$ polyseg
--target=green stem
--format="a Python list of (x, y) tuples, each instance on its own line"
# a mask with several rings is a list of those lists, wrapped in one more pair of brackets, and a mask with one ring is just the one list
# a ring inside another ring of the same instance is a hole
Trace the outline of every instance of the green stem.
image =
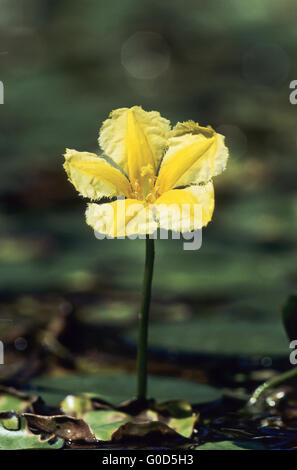
[(262, 384), (258, 387), (256, 389), (253, 393), (248, 403), (250, 405), (255, 405), (257, 402), (259, 398), (263, 393), (266, 390), (271, 387), (274, 387), (288, 380), (297, 376), (297, 367), (296, 367), (279, 375), (268, 380)]
[(146, 399), (147, 385), (147, 356), (148, 334), (148, 329), (149, 313), (151, 297), (151, 291), (153, 274), (154, 260), (154, 240), (149, 238), (149, 234), (146, 237), (146, 252), (143, 285), (141, 308), (138, 318), (138, 340), (137, 363), (137, 398), (142, 400)]

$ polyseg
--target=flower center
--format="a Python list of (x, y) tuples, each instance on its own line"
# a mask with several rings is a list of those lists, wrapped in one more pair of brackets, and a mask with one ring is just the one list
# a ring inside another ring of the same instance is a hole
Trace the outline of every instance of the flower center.
[(141, 167), (140, 177), (140, 181), (135, 179), (134, 184), (134, 194), (136, 199), (146, 200), (148, 203), (152, 203), (156, 200), (155, 187), (155, 179), (154, 170), (151, 164)]

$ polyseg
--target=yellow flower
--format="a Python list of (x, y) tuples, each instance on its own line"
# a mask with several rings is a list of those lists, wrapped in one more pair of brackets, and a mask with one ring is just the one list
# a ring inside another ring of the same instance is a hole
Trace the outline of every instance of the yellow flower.
[(71, 182), (81, 195), (94, 201), (109, 198), (111, 202), (99, 203), (89, 203), (86, 215), (87, 223), (99, 232), (111, 236), (128, 236), (141, 233), (146, 234), (154, 232), (158, 227), (183, 232), (199, 229), (211, 220), (214, 208), (214, 192), (212, 178), (220, 173), (225, 169), (228, 157), (228, 150), (224, 143), (224, 137), (216, 132), (210, 127), (202, 127), (192, 121), (178, 123), (172, 130), (168, 121), (155, 111), (147, 112), (137, 105), (131, 108), (121, 108), (113, 111), (100, 129), (99, 143), (103, 152), (103, 156), (66, 149), (64, 167)]

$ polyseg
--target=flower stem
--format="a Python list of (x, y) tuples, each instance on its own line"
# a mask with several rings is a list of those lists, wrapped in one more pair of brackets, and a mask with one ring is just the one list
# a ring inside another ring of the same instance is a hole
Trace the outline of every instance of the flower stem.
[(137, 363), (137, 398), (141, 400), (145, 400), (147, 391), (147, 356), (148, 334), (149, 308), (150, 310), (151, 292), (154, 262), (154, 239), (150, 239), (148, 234), (146, 237), (146, 252), (143, 285), (141, 308), (138, 318), (138, 340)]
[(296, 367), (268, 380), (256, 388), (248, 402), (249, 405), (255, 405), (262, 394), (269, 388), (277, 386), (295, 377), (297, 377), (297, 367)]

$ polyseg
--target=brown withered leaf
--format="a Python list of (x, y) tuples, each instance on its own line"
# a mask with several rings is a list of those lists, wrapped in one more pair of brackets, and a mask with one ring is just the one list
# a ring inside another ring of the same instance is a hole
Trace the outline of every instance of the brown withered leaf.
[(45, 416), (28, 413), (23, 413), (22, 415), (26, 420), (29, 428), (32, 432), (39, 433), (44, 433), (49, 435), (53, 435), (62, 439), (76, 441), (81, 440), (92, 443), (96, 442), (96, 439), (88, 424), (82, 419), (73, 418), (73, 417), (65, 415)]
[(152, 441), (156, 441), (159, 442), (160, 438), (178, 439), (186, 439), (181, 437), (178, 433), (171, 428), (165, 424), (159, 421), (141, 422), (130, 421), (122, 425), (113, 433), (112, 437), (112, 441), (120, 441), (124, 442), (128, 440), (146, 437)]

